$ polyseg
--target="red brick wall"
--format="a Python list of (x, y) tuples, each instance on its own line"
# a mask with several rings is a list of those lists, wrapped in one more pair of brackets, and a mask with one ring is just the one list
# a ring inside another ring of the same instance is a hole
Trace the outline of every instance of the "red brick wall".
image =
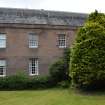
[[(28, 62), (29, 58), (34, 57), (38, 57), (39, 59), (39, 74), (42, 75), (48, 74), (48, 70), (49, 66), (61, 56), (62, 56), (63, 50), (64, 49), (58, 48), (57, 43), (57, 35), (60, 33), (65, 33), (66, 35), (67, 41), (67, 45), (68, 47), (71, 46), (75, 38), (75, 34), (76, 30), (69, 27), (70, 28), (65, 28), (63, 25), (60, 29), (60, 27), (56, 28), (57, 27), (47, 28), (40, 28), (39, 26), (39, 29), (35, 28), (29, 28), (31, 27), (23, 28), (13, 28), (1, 27), (0, 30), (1, 33), (6, 33), (7, 35), (7, 48), (5, 49), (0, 49), (0, 58), (5, 58), (7, 61), (7, 75), (11, 75), (16, 73), (17, 72), (23, 71), (27, 73), (28, 73)], [(39, 47), (37, 48), (32, 49), (28, 47), (28, 33), (29, 33), (32, 32), (38, 33), (39, 37)]]

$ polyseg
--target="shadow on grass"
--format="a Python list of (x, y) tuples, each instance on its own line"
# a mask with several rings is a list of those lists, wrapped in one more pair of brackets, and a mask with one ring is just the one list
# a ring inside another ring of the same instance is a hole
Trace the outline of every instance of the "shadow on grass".
[(70, 95), (71, 94), (79, 95), (86, 96), (105, 96), (105, 89), (93, 89), (89, 90), (78, 88), (70, 87), (66, 89)]

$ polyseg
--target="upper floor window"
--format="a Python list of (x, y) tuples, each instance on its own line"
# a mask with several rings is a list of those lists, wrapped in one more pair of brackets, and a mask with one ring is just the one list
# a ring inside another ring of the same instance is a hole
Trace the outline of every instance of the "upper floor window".
[(0, 60), (0, 77), (6, 76), (6, 60)]
[(38, 75), (39, 66), (38, 68), (39, 65), (38, 62), (39, 64), (38, 59), (39, 58), (32, 58), (30, 59), (29, 60), (29, 74), (32, 75)]
[(61, 48), (66, 48), (66, 35), (64, 34), (59, 34), (58, 37), (58, 47)]
[(38, 48), (38, 35), (34, 33), (29, 33), (29, 48)]
[(6, 48), (6, 34), (1, 34), (0, 32), (0, 48)]

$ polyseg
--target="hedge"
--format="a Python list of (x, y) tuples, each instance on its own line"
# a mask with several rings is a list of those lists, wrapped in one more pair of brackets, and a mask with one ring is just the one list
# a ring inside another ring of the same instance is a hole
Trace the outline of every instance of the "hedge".
[(57, 84), (57, 82), (56, 84), (54, 80), (53, 82), (53, 79), (48, 76), (39, 76), (31, 77), (23, 75), (19, 75), (18, 74), (14, 75), (5, 77), (0, 77), (0, 90), (16, 90), (31, 89), (43, 89), (55, 87)]

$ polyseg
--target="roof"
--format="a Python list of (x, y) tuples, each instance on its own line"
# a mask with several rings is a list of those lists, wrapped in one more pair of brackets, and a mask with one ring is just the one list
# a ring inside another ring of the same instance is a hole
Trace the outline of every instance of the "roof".
[(82, 26), (84, 22), (88, 16), (88, 14), (78, 13), (68, 12), (54, 11), (42, 10), (28, 9), (24, 9), (8, 8), (0, 8), (0, 23), (14, 23), (29, 24), (41, 24), (46, 25), (44, 24), (53, 25), (62, 25), (77, 26)]

